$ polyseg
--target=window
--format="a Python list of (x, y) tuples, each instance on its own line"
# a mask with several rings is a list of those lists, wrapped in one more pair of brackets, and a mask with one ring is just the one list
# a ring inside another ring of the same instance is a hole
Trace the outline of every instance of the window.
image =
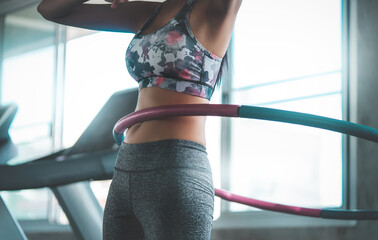
[[(12, 139), (18, 148), (18, 156), (11, 160), (10, 164), (16, 164), (30, 160), (49, 154), (53, 149), (53, 144), (51, 132), (53, 105), (53, 88), (55, 49), (55, 31), (54, 24), (48, 23), (35, 11), (36, 6), (27, 8), (5, 15), (4, 25), (2, 67), (1, 105), (10, 102), (15, 102), (18, 106), (18, 112), (11, 127), (10, 132)], [(9, 207), (18, 219), (47, 219), (51, 196), (47, 189), (7, 192), (1, 192)]]
[[(132, 35), (119, 33), (95, 32), (72, 28), (57, 29), (55, 25), (42, 19), (33, 7), (11, 13), (5, 16), (3, 67), (1, 87), (1, 103), (16, 101), (19, 106), (19, 112), (11, 130), (12, 138), (19, 148), (20, 154), (11, 164), (15, 164), (48, 154), (56, 147), (69, 147), (75, 142), (110, 96), (117, 91), (138, 86), (126, 71), (124, 60), (124, 54)], [(225, 103), (260, 106), (297, 111), (341, 119), (343, 112), (342, 99), (342, 2), (334, 0), (245, 0), (242, 6), (235, 27), (231, 51), (233, 76), (229, 83), (224, 82), (222, 91), (215, 91), (212, 103)], [(215, 187), (224, 188), (239, 194), (263, 200), (307, 207), (340, 207), (344, 205), (342, 187), (342, 140), (339, 134), (301, 126), (263, 121), (209, 117), (207, 121), (207, 148), (212, 168)], [(19, 219), (43, 219), (52, 218), (60, 223), (65, 221), (51, 192), (45, 189), (1, 193), (11, 209)], [(215, 219), (222, 215), (250, 212), (257, 213), (253, 208), (222, 202), (216, 198)], [(100, 203), (104, 206), (110, 181), (98, 181), (90, 184)], [(65, 46), (62, 51), (55, 37), (58, 29), (67, 35), (60, 44)], [(62, 126), (56, 125), (56, 116), (61, 117)], [(58, 144), (54, 142), (57, 137), (63, 140)], [(24, 37), (19, 38), (21, 31)]]
[[(235, 26), (233, 45), (234, 73), (228, 92), (232, 104), (260, 106), (309, 113), (338, 119), (342, 119), (342, 15), (342, 2), (338, 0), (305, 0), (292, 0), (286, 1), (269, 0), (265, 1), (244, 1)], [(302, 126), (256, 120), (232, 119), (231, 124), (230, 149), (229, 176), (224, 187), (238, 194), (272, 202), (309, 207), (339, 207), (343, 206), (342, 179), (342, 138), (340, 134)], [(241, 205), (225, 203), (224, 212), (241, 212), (255, 210)]]
[[(133, 36), (132, 34), (104, 32), (92, 32), (79, 37), (74, 37), (67, 42), (66, 49), (66, 54), (64, 106), (63, 135), (63, 147), (69, 147), (73, 145), (113, 93), (129, 88), (135, 88), (139, 86), (131, 77), (128, 73), (125, 64), (125, 55), (126, 49)], [(110, 180), (105, 181), (97, 181), (91, 182), (91, 187), (100, 203), (104, 208), (110, 184)], [(67, 35), (72, 36), (85, 33), (85, 31), (74, 28), (67, 28)]]
[[(129, 88), (135, 88), (139, 86), (131, 77), (127, 71), (125, 63), (125, 55), (126, 49), (133, 36), (132, 34), (104, 32), (94, 33), (71, 39), (67, 41), (66, 50), (64, 96), (63, 145), (66, 147), (72, 146), (112, 94), (116, 92)], [(77, 29), (67, 28), (67, 34), (70, 35), (72, 31), (77, 31)]]

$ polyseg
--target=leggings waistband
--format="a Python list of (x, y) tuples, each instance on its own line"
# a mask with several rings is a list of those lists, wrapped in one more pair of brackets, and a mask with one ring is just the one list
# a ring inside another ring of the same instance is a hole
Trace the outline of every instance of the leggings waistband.
[(175, 139), (170, 139), (168, 140), (162, 140), (158, 141), (134, 144), (123, 143), (120, 148), (116, 164), (116, 169), (123, 171), (147, 171), (171, 168), (193, 168), (202, 169), (205, 171), (210, 171), (210, 164), (207, 157), (206, 147), (199, 143), (187, 140)]

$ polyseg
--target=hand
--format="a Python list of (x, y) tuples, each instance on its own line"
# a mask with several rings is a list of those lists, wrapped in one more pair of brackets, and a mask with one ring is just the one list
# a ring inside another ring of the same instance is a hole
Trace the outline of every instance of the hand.
[(129, 2), (129, 0), (104, 0), (107, 2), (111, 2), (112, 4), (111, 3), (111, 8), (116, 8), (119, 3)]

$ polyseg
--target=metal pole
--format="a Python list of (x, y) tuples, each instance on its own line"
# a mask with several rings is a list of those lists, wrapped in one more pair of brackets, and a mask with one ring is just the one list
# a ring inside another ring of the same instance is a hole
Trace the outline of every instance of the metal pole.
[(28, 240), (24, 232), (20, 226), (18, 222), (13, 216), (7, 207), (1, 196), (0, 197), (0, 235), (1, 239), (23, 240)]

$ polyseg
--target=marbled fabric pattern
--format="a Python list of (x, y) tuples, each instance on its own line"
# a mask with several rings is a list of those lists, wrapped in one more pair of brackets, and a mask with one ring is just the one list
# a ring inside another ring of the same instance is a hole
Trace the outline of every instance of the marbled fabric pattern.
[[(164, 26), (151, 34), (142, 35), (141, 32), (144, 27), (137, 33), (131, 42), (127, 50), (126, 57), (126, 64), (129, 72), (134, 79), (139, 83), (140, 89), (148, 87), (157, 87), (172, 90), (178, 92), (210, 99), (212, 95), (213, 91), (220, 68), (222, 59), (207, 51), (196, 39), (189, 26), (189, 14), (196, 0), (189, 0), (184, 8)], [(144, 25), (146, 26), (153, 17)]]

